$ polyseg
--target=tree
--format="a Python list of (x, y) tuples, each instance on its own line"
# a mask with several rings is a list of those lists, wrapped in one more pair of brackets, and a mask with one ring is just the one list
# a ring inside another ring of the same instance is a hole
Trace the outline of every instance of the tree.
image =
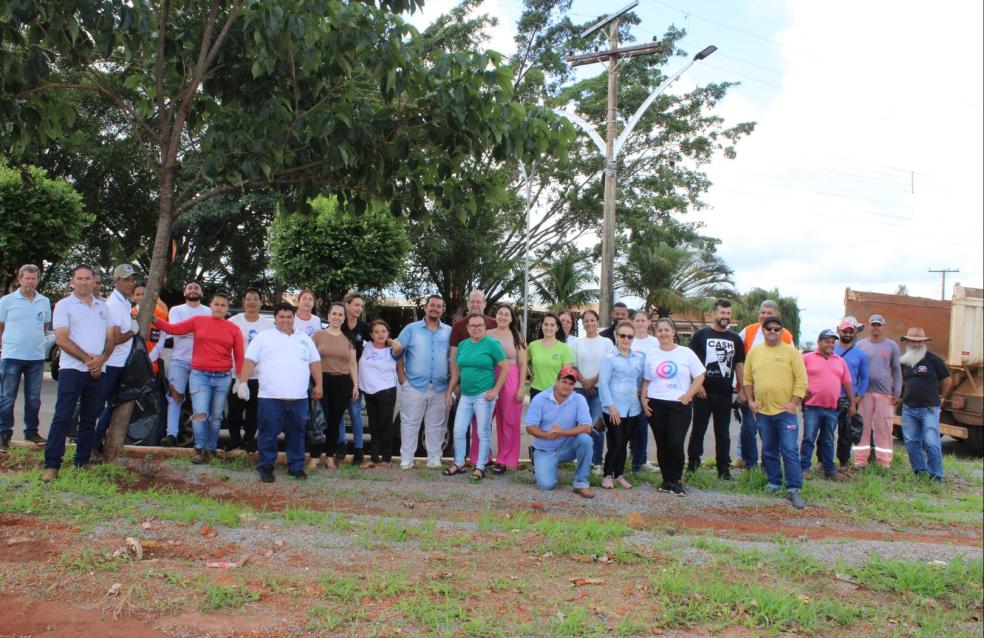
[(909, 292), (907, 286), (904, 284), (899, 284), (896, 290), (895, 294), (899, 296), (908, 296)]
[(537, 265), (536, 278), (531, 281), (539, 299), (549, 305), (551, 310), (556, 312), (562, 309), (581, 307), (596, 301), (599, 293), (598, 288), (586, 288), (586, 286), (597, 283), (593, 271), (593, 264), (587, 251), (580, 251), (573, 247), (568, 247), (551, 260), (541, 260)]
[(796, 298), (782, 296), (778, 289), (767, 290), (760, 288), (754, 288), (733, 298), (733, 319), (741, 326), (757, 322), (759, 309), (761, 302), (767, 299), (775, 301), (779, 307), (780, 316), (784, 325), (792, 334), (795, 343), (799, 343), (800, 331), (800, 309)]
[(664, 242), (636, 241), (630, 245), (625, 259), (616, 265), (615, 274), (617, 285), (624, 293), (641, 297), (646, 311), (656, 310), (661, 317), (671, 316), (674, 311), (699, 311), (705, 298), (727, 295), (733, 290), (732, 271), (725, 262), (710, 251), (696, 249), (689, 245), (672, 245)]
[(280, 215), (274, 220), (270, 233), (272, 263), (277, 279), (290, 288), (310, 288), (329, 301), (340, 300), (350, 290), (381, 290), (400, 277), (409, 244), (402, 222), (391, 215), (388, 206), (373, 203), (361, 214), (343, 208), (336, 198), (319, 197), (312, 202), (313, 215), (294, 213)]
[(36, 167), (26, 166), (17, 171), (0, 162), (0, 218), (3, 222), (0, 226), (0, 271), (2, 275), (3, 291), (8, 291), (20, 266), (29, 263), (41, 266), (51, 256), (67, 251), (77, 241), (93, 217), (83, 209), (81, 196), (66, 181), (49, 179), (45, 171)]

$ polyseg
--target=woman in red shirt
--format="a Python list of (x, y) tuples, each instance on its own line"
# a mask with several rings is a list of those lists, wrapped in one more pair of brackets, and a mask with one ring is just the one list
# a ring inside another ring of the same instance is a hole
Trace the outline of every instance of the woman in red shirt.
[(196, 464), (207, 463), (217, 447), (220, 427), (226, 400), (231, 382), (230, 371), (234, 364), (237, 378), (242, 367), (244, 354), (242, 333), (236, 325), (226, 320), (229, 306), (228, 296), (223, 292), (216, 292), (210, 302), (211, 316), (196, 316), (175, 324), (160, 320), (154, 321), (154, 327), (172, 335), (194, 334), (191, 375), (188, 379), (193, 409), (192, 420), (196, 454), (191, 461)]

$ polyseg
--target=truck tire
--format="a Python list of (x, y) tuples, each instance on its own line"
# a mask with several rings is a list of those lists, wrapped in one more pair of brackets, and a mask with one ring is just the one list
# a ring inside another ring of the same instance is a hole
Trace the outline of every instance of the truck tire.
[(979, 456), (984, 456), (984, 427), (970, 425), (972, 426), (968, 426), (968, 435), (967, 442), (973, 452)]

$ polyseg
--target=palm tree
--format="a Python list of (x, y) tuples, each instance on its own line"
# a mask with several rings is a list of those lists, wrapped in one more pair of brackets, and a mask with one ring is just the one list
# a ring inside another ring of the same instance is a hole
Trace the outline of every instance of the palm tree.
[(626, 260), (615, 268), (619, 288), (625, 293), (643, 298), (646, 311), (657, 310), (660, 316), (668, 316), (674, 311), (699, 311), (701, 301), (708, 297), (731, 293), (733, 289), (732, 271), (721, 258), (709, 251), (698, 251), (686, 245), (675, 246), (662, 242), (651, 243), (643, 241), (637, 241), (630, 245)]
[(596, 301), (599, 293), (598, 289), (585, 287), (596, 283), (592, 262), (587, 253), (568, 246), (550, 261), (542, 260), (537, 264), (537, 273), (532, 282), (536, 295), (554, 311), (587, 305)]

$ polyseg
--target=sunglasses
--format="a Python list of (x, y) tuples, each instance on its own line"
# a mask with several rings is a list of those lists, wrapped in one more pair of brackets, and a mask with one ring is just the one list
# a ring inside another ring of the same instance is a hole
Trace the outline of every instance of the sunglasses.
[(627, 339), (632, 339), (634, 338), (634, 334), (617, 334), (618, 338)]
[(764, 328), (765, 333), (766, 332), (773, 333), (780, 333), (782, 330), (781, 326), (776, 328)]

